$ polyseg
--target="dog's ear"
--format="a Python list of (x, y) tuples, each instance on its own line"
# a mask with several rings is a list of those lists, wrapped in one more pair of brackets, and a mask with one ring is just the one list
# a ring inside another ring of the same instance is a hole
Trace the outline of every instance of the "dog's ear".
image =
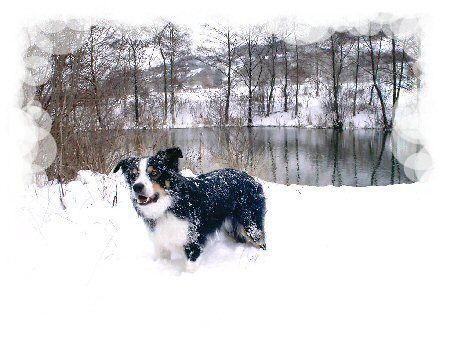
[(134, 158), (127, 158), (120, 160), (117, 164), (113, 170), (114, 174), (115, 173), (120, 169), (122, 169), (123, 174), (124, 173), (129, 169), (130, 165), (132, 162)]
[(163, 151), (158, 151), (158, 155), (162, 157), (166, 165), (177, 172), (179, 171), (179, 159), (184, 157), (183, 156), (181, 149), (177, 147), (172, 147), (174, 148), (169, 148)]

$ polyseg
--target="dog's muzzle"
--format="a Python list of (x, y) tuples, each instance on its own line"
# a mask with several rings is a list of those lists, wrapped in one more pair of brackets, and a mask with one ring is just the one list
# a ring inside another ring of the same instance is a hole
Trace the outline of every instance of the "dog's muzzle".
[(136, 200), (139, 205), (146, 205), (148, 204), (157, 202), (159, 195), (160, 194), (156, 193), (152, 196), (137, 195)]

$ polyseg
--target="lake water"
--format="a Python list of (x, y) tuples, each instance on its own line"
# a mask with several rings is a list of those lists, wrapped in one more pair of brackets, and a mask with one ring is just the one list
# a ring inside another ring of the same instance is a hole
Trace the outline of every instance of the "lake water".
[(403, 167), (391, 153), (391, 134), (376, 130), (351, 130), (340, 132), (327, 129), (306, 129), (291, 127), (256, 127), (252, 128), (240, 127), (216, 128), (201, 128), (175, 129), (140, 131), (125, 131), (119, 142), (123, 151), (129, 154), (150, 154), (169, 146), (179, 146), (185, 155), (180, 167), (192, 169), (197, 174), (220, 168), (229, 167), (244, 170), (265, 180), (286, 184), (297, 184), (317, 186), (332, 185), (339, 186), (343, 185), (354, 186), (385, 185), (403, 183), (411, 183), (414, 179), (408, 178)]

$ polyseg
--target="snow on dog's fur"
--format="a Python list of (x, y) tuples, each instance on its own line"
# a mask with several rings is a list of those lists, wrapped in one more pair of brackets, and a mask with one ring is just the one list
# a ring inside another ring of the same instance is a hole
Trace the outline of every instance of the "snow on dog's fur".
[(179, 148), (171, 148), (158, 152), (155, 156), (139, 158), (133, 157), (119, 161), (114, 171), (121, 169), (129, 185), (133, 204), (137, 212), (144, 220), (151, 231), (157, 256), (163, 258), (171, 258), (172, 254), (181, 253), (185, 255), (188, 266), (197, 261), (203, 250), (208, 238), (221, 228), (237, 241), (242, 243), (246, 242), (265, 250), (264, 218), (265, 210), (265, 198), (261, 184), (244, 172), (231, 169), (218, 170), (192, 178), (182, 176), (179, 172), (178, 163), (183, 154)]

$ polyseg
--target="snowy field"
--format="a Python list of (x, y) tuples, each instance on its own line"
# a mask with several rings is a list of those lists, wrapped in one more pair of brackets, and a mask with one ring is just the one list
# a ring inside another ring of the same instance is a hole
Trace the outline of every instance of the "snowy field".
[[(425, 291), (417, 294), (417, 288), (441, 277), (431, 257), (443, 254), (443, 245), (434, 245), (423, 253), (419, 244), (432, 240), (441, 243), (434, 235), (438, 228), (431, 225), (424, 227), (417, 226), (418, 222), (429, 223), (425, 213), (413, 213), (409, 210), (386, 211), (388, 219), (369, 206), (379, 202), (391, 190), (414, 208), (427, 188), (420, 184), (368, 188), (287, 186), (263, 182), (267, 203), (266, 224), (268, 251), (259, 251), (247, 246), (233, 243), (219, 235), (206, 248), (199, 269), (194, 273), (183, 272), (180, 262), (153, 261), (153, 248), (146, 229), (132, 208), (127, 188), (120, 174), (103, 175), (81, 170), (77, 179), (63, 186), (65, 196), (60, 200), (60, 185), (30, 185), (23, 195), (13, 227), (7, 229), (14, 240), (3, 245), (9, 265), (8, 275), (15, 277), (3, 288), (8, 306), (7, 322), (19, 336), (74, 337), (145, 337), (159, 331), (165, 337), (215, 336), (222, 337), (239, 336), (290, 336), (296, 332), (311, 332), (313, 337), (332, 331), (356, 337), (370, 326), (372, 334), (364, 337), (389, 337), (408, 336), (404, 332), (430, 332), (423, 323), (432, 323), (440, 318), (430, 317), (428, 310), (434, 304)], [(117, 185), (118, 204), (112, 207)], [(324, 316), (329, 319), (325, 324), (321, 320)], [(386, 326), (396, 330), (386, 332)]]
[[(141, 261), (148, 272), (178, 275), (184, 273), (182, 258), (172, 261), (153, 261), (153, 246), (146, 227), (135, 211), (132, 205), (128, 186), (120, 173), (107, 175), (99, 174), (88, 171), (79, 171), (77, 179), (61, 186), (56, 183), (50, 183), (40, 186), (36, 184), (30, 185), (24, 197), (21, 213), (25, 221), (45, 243), (51, 246), (55, 243), (54, 252), (42, 260), (53, 259), (55, 252), (70, 251), (73, 252), (82, 247), (84, 251), (75, 257), (76, 261), (85, 260), (86, 264), (82, 264), (88, 283), (94, 282), (105, 273), (130, 259)], [(255, 267), (257, 262), (267, 260), (266, 253), (249, 246), (236, 243), (223, 234), (219, 234), (211, 240), (201, 258), (200, 272), (214, 269), (246, 269)], [(283, 205), (288, 201), (297, 201), (303, 188), (299, 186), (284, 186), (261, 181), (268, 197), (268, 212), (266, 216), (268, 238), (275, 237), (271, 235), (273, 217), (277, 218), (280, 212), (285, 213)], [(193, 175), (190, 170), (184, 170), (183, 174), (187, 176)], [(113, 205), (117, 190), (117, 204)]]

